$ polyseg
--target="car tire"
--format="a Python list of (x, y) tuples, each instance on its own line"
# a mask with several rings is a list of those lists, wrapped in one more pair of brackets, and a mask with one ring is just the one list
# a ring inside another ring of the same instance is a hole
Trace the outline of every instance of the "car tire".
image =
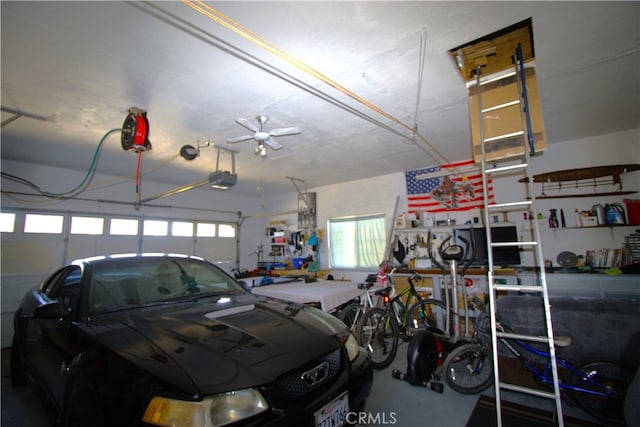
[(15, 335), (14, 336), (12, 342), (11, 352), (10, 357), (10, 372), (11, 382), (12, 386), (17, 387), (27, 385), (26, 376), (24, 370), (24, 366), (21, 359), (19, 346), (18, 341)]
[(70, 385), (72, 388), (65, 401), (64, 408), (64, 413), (62, 427), (106, 427), (106, 420), (97, 402), (96, 396), (94, 391), (83, 374), (78, 373)]

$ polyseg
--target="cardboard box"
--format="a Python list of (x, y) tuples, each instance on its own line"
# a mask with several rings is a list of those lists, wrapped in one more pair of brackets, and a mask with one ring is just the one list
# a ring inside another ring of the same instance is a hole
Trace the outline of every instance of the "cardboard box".
[(582, 227), (594, 227), (598, 225), (597, 218), (596, 216), (592, 216), (584, 217), (586, 216), (581, 216), (580, 218)]

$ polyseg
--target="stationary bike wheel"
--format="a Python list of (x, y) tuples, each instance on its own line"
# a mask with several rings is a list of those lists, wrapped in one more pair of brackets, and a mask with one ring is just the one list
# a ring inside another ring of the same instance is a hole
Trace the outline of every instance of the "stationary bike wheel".
[(624, 415), (624, 406), (627, 390), (633, 378), (634, 372), (609, 362), (596, 362), (585, 365), (580, 368), (581, 373), (572, 373), (569, 384), (575, 387), (599, 393), (606, 393), (607, 397), (600, 396), (586, 392), (572, 391), (571, 396), (576, 403), (586, 412), (609, 425), (621, 425), (625, 424)]
[(442, 366), (444, 375), (447, 383), (453, 390), (463, 394), (476, 394), (488, 388), (493, 382), (493, 364), (490, 355), (486, 353), (479, 344), (470, 343), (461, 345), (453, 349), (447, 356)]
[(357, 336), (361, 346), (367, 350), (371, 358), (373, 367), (377, 369), (382, 369), (388, 366), (394, 360), (398, 347), (398, 327), (389, 311), (381, 308), (371, 308), (365, 312), (357, 327)]
[(435, 299), (424, 299), (412, 305), (409, 309), (409, 323), (407, 326), (407, 330), (425, 329), (440, 335), (444, 335), (447, 333), (446, 328), (447, 317), (449, 317), (449, 326), (452, 327), (452, 317), (451, 312), (442, 301)]
[(362, 307), (362, 305), (358, 303), (350, 303), (345, 307), (341, 310), (339, 312), (337, 316), (343, 323), (345, 323), (350, 330), (355, 331), (356, 325), (356, 321), (360, 319), (357, 318)]

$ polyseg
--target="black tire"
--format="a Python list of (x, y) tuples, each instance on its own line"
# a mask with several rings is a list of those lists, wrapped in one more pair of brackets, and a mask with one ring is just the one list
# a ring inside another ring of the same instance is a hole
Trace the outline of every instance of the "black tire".
[(62, 427), (106, 427), (107, 423), (105, 415), (98, 404), (98, 399), (94, 390), (83, 375), (80, 372), (73, 380), (72, 384), (70, 384), (72, 388), (64, 404), (64, 413)]
[(358, 303), (350, 303), (342, 309), (339, 312), (337, 316), (342, 322), (346, 324), (348, 328), (352, 331), (356, 331), (356, 326), (355, 322), (359, 316), (358, 315), (362, 307), (362, 305)]
[(17, 387), (26, 385), (27, 381), (20, 353), (19, 343), (15, 335), (14, 336), (12, 342), (11, 352), (10, 357), (10, 372), (11, 382), (12, 386)]
[(571, 386), (593, 391), (608, 393), (608, 398), (584, 392), (572, 391), (571, 396), (576, 403), (586, 412), (609, 425), (624, 425), (624, 406), (627, 390), (632, 381), (634, 372), (609, 362), (595, 362), (583, 366), (579, 369), (583, 374), (572, 373), (569, 383)]
[(442, 370), (448, 385), (454, 390), (462, 394), (476, 394), (486, 389), (492, 385), (494, 380), (493, 371), (493, 363), (491, 358), (482, 348), (479, 344), (471, 343), (461, 345), (453, 349), (447, 356), (442, 366)]
[(357, 337), (362, 347), (366, 349), (371, 358), (373, 367), (377, 369), (382, 369), (388, 366), (394, 360), (398, 347), (398, 327), (389, 311), (381, 308), (371, 308), (365, 312), (357, 327)]
[(424, 299), (416, 303), (411, 306), (408, 313), (410, 325), (407, 326), (408, 331), (419, 329), (426, 329), (438, 335), (446, 335), (446, 327), (447, 315), (449, 319), (449, 328), (453, 328), (452, 321), (452, 313), (441, 300), (434, 299)]

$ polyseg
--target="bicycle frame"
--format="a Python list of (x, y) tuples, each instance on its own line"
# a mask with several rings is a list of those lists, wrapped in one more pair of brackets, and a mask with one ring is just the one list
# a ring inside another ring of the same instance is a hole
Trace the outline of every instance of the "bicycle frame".
[[(400, 331), (406, 332), (409, 322), (409, 312), (408, 308), (412, 304), (405, 304), (401, 299), (406, 295), (416, 297), (418, 303), (423, 300), (422, 296), (417, 291), (413, 282), (412, 275), (408, 279), (409, 285), (393, 297), (391, 297), (389, 301), (384, 303), (388, 304), (388, 308), (391, 312), (395, 321), (398, 326)], [(397, 312), (396, 307), (399, 305), (403, 311), (402, 316)], [(392, 289), (396, 289), (393, 286)]]
[[(518, 339), (509, 339), (501, 337), (499, 340), (513, 355), (517, 357), (526, 369), (539, 381), (544, 385), (549, 387), (553, 387), (553, 380), (551, 372), (551, 358), (548, 352), (537, 349)], [(556, 356), (557, 365), (565, 369), (572, 374), (579, 376), (585, 383), (603, 391), (580, 387), (573, 386), (569, 384), (562, 382), (558, 385), (561, 389), (570, 390), (575, 392), (584, 393), (607, 398), (612, 396), (612, 391), (606, 386), (591, 379), (588, 374), (575, 367), (569, 362)], [(520, 351), (517, 347), (534, 354), (547, 360), (544, 369), (537, 368), (531, 360)]]

